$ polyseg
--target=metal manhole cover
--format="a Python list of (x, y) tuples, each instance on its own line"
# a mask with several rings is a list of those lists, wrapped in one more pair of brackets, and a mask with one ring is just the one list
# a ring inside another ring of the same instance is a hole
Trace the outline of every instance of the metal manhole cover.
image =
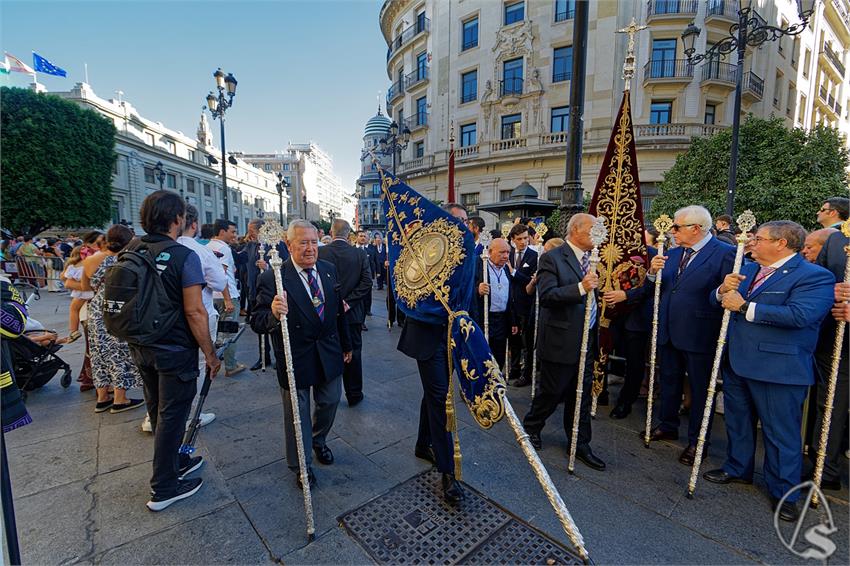
[(442, 498), (440, 474), (433, 470), (415, 476), (396, 486), (386, 493), (339, 517), (339, 522), (378, 564), (454, 564), (458, 563), (481, 564), (488, 563), (511, 564), (583, 564), (578, 556), (544, 533), (536, 529), (466, 485), (466, 499), (456, 506), (445, 503)]

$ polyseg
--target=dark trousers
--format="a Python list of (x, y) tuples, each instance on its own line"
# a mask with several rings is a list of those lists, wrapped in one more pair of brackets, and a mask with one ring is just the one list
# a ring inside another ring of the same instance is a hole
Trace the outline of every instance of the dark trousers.
[(534, 318), (533, 313), (528, 315), (520, 315), (518, 320), (519, 332), (517, 335), (510, 335), (509, 343), (511, 363), (510, 374), (511, 378), (517, 378), (530, 381), (533, 364), (534, 348)]
[[(826, 456), (822, 479), (833, 481), (840, 480), (843, 447), (844, 441), (847, 437), (848, 415), (848, 400), (850, 396), (848, 377), (848, 361), (845, 355), (839, 365), (838, 377), (836, 383), (835, 394), (826, 450)], [(828, 380), (831, 367), (831, 357), (823, 356), (816, 356), (817, 367), (820, 378), (817, 389), (817, 399), (818, 415), (814, 431), (812, 448), (815, 455), (819, 447), (820, 435), (828, 386)]]
[(626, 360), (625, 379), (623, 386), (618, 395), (617, 405), (630, 409), (633, 403), (637, 400), (646, 371), (647, 346), (650, 334), (646, 332), (632, 331), (625, 330), (623, 345)]
[(363, 300), (366, 315), (371, 315), (372, 313), (371, 309), (372, 305), (372, 288), (370, 285), (369, 291)]
[(504, 375), (506, 358), (508, 337), (510, 336), (509, 318), (507, 312), (495, 312), (491, 311), (489, 314), (489, 334), (488, 343), (501, 371)]
[[(713, 361), (713, 354), (688, 352), (677, 349), (668, 343), (659, 347), (661, 396), (660, 426), (662, 431), (678, 433), (680, 421), (679, 410), (681, 404), (683, 384), (686, 372), (691, 392), (691, 405), (688, 428), (688, 440), (690, 445), (696, 445), (698, 438), (707, 397), (707, 392)], [(712, 411), (706, 441), (710, 436), (714, 412)]]
[[(262, 362), (263, 356), (263, 347), (264, 349), (265, 365), (270, 367), (271, 363), (271, 345), (270, 338), (268, 332), (263, 334), (258, 334), (258, 360)], [(264, 345), (260, 345), (265, 341)]]
[[(306, 466), (310, 469), (312, 462), (312, 447), (320, 448), (325, 446), (326, 440), (334, 421), (341, 394), (340, 375), (330, 380), (312, 387), (313, 400), (315, 407), (311, 416), (311, 407), (310, 398), (311, 388), (297, 389), (300, 425), (304, 447)], [(284, 411), (284, 421), (285, 449), (287, 465), (291, 470), (298, 470), (299, 466), (291, 399), (289, 389), (280, 388)]]
[[(806, 396), (807, 386), (774, 383), (745, 378), (737, 375), (726, 362), (723, 368), (725, 421), (728, 438), (727, 459), (722, 468), (732, 476), (751, 479), (753, 475), (755, 456), (757, 421), (761, 421), (764, 444), (764, 478), (771, 496), (780, 499), (801, 480), (802, 455), (800, 430), (802, 418), (802, 405)], [(788, 497), (788, 501), (796, 501), (800, 494), (799, 490)]]
[(344, 365), (343, 376), (343, 380), (346, 397), (349, 402), (356, 402), (363, 398), (362, 345), (362, 323), (348, 324), (352, 348), (352, 358), (350, 362)]
[(197, 387), (198, 371), (198, 348), (192, 348), (179, 352), (159, 350), (152, 348), (141, 348), (131, 347), (131, 355), (142, 377), (147, 408), (154, 434), (153, 474), (151, 478), (151, 489), (158, 495), (170, 496), (174, 494), (178, 486), (178, 477), (179, 462), (178, 451), (185, 429), (186, 422)]
[[(560, 403), (564, 403), (563, 425), (569, 445), (571, 440), (576, 398), (578, 363), (570, 364), (563, 364), (540, 359), (539, 364), (541, 375), (537, 393), (527, 414), (522, 421), (526, 432), (539, 434), (545, 425), (546, 419), (554, 413)], [(577, 451), (588, 447), (591, 441), (591, 423), (590, 410), (592, 395), (593, 359), (596, 348), (595, 332), (591, 331), (587, 362), (583, 378), (583, 392), (580, 409), (577, 443)]]
[(394, 295), (390, 286), (387, 286), (387, 296), (386, 301), (389, 325), (396, 323), (400, 326), (403, 325), (405, 317), (404, 313), (399, 309), (397, 309)]
[(384, 288), (386, 277), (386, 268), (382, 268), (382, 269), (378, 271), (376, 279), (377, 279), (377, 286), (378, 290), (380, 290)]
[(454, 474), (453, 443), (451, 433), (446, 430), (446, 399), (448, 391), (448, 374), (446, 345), (442, 342), (436, 349), (434, 356), (430, 359), (417, 361), (423, 389), (423, 397), (420, 407), (419, 433), (416, 444), (421, 447), (431, 446), (435, 454), (438, 472), (450, 474)]

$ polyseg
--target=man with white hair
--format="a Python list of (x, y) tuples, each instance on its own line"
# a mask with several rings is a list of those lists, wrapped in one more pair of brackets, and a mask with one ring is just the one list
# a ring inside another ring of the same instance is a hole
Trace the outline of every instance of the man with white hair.
[[(678, 440), (679, 410), (682, 398), (683, 383), (686, 375), (690, 386), (691, 402), (688, 430), (688, 444), (678, 461), (689, 466), (693, 464), (707, 393), (708, 386), (722, 318), (722, 308), (710, 302), (710, 293), (720, 285), (724, 277), (732, 271), (736, 248), (719, 240), (711, 234), (712, 221), (710, 213), (703, 206), (689, 206), (676, 211), (671, 231), (677, 245), (664, 256), (657, 255), (652, 259), (647, 278), (653, 282), (659, 270), (663, 268), (659, 313), (658, 338), (661, 396), (660, 424), (651, 431), (651, 440)], [(652, 293), (654, 286), (648, 284), (644, 286), (644, 293)]]

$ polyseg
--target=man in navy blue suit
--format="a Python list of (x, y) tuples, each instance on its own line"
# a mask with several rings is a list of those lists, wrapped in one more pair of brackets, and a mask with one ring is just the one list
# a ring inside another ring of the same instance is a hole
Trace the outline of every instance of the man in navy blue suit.
[(678, 460), (685, 465), (692, 465), (695, 457), (697, 440), (707, 395), (707, 390), (722, 317), (722, 308), (709, 302), (709, 295), (733, 269), (735, 248), (720, 241), (711, 234), (712, 220), (709, 212), (702, 206), (690, 206), (676, 211), (671, 231), (678, 245), (665, 255), (652, 258), (647, 278), (651, 284), (645, 284), (641, 287), (651, 301), (655, 277), (659, 269), (663, 268), (657, 341), (659, 358), (661, 394), (660, 424), (651, 432), (650, 440), (678, 440), (679, 414), (684, 379), (686, 374), (691, 390), (691, 407), (688, 426), (688, 445), (680, 455)]
[[(754, 467), (757, 419), (761, 421), (765, 447), (764, 476), (774, 508), (785, 494), (800, 482), (802, 459), (801, 435), (802, 407), (808, 389), (814, 382), (814, 355), (821, 323), (833, 304), (835, 278), (828, 270), (805, 261), (800, 254), (806, 235), (802, 227), (792, 221), (774, 221), (760, 225), (754, 239), (753, 256), (755, 262), (744, 266), (739, 275), (729, 274), (715, 292), (710, 292), (709, 301), (734, 313), (730, 320), (726, 356), (723, 366), (725, 419), (728, 438), (727, 458), (722, 468), (705, 472), (704, 479), (716, 483), (751, 483)], [(796, 521), (799, 515), (796, 503), (800, 491), (790, 494), (779, 510), (779, 517), (786, 521)]]
[(537, 271), (538, 253), (529, 246), (530, 235), (528, 226), (524, 224), (515, 224), (508, 235), (513, 246), (509, 258), (510, 264), (513, 268), (515, 283), (511, 288), (518, 330), (518, 334), (512, 334), (509, 339), (511, 364), (510, 373), (512, 377), (510, 385), (516, 387), (530, 386), (534, 352), (534, 296), (526, 293), (526, 286)]

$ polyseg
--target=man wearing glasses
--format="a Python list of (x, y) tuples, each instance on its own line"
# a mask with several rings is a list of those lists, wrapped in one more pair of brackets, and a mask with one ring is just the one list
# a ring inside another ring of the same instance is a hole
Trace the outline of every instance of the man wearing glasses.
[[(671, 231), (677, 245), (664, 256), (656, 256), (652, 259), (647, 278), (652, 282), (663, 267), (659, 315), (658, 338), (661, 392), (660, 424), (651, 431), (650, 440), (678, 440), (679, 410), (682, 398), (683, 382), (687, 374), (692, 399), (688, 428), (688, 445), (680, 455), (679, 462), (689, 467), (693, 464), (710, 375), (722, 317), (722, 310), (719, 305), (710, 303), (710, 293), (720, 285), (724, 277), (732, 271), (736, 248), (719, 240), (711, 234), (712, 220), (710, 213), (703, 206), (690, 206), (676, 211)], [(654, 285), (643, 285), (648, 301)]]
[(843, 197), (831, 197), (824, 202), (817, 213), (817, 222), (825, 228), (833, 228), (840, 229), (842, 222), (848, 219), (848, 214), (850, 211), (850, 199)]

